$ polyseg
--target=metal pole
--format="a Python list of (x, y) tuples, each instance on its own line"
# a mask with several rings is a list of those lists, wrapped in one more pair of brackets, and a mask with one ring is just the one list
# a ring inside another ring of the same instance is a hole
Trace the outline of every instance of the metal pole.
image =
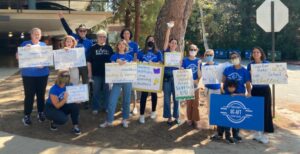
[[(274, 24), (274, 1), (271, 1), (271, 24), (272, 40), (272, 61), (274, 64), (275, 60), (275, 32), (274, 27), (275, 29)], [(273, 83), (272, 88), (272, 95), (273, 93), (272, 97), (273, 107), (273, 112), (272, 112), (273, 114), (272, 115), (274, 119), (275, 115), (275, 86)]]
[(71, 1), (69, 0), (68, 0), (68, 4), (69, 10), (68, 9), (70, 15), (71, 11), (70, 5)]

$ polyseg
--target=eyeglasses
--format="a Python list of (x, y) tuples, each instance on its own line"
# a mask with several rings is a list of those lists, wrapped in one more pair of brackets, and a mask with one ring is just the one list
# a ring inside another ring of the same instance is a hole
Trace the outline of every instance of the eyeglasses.
[(197, 51), (197, 49), (190, 49), (190, 51)]
[(99, 38), (106, 38), (106, 36), (96, 36)]

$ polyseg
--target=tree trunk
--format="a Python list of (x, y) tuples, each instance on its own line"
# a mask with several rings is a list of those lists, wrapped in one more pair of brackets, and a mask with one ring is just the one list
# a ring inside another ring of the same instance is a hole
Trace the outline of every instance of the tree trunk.
[(141, 4), (140, 0), (135, 0), (135, 28), (134, 41), (138, 43), (139, 36), (140, 30), (140, 2)]
[(163, 6), (160, 11), (159, 15), (158, 15), (156, 24), (155, 33), (156, 44), (158, 45), (159, 49), (163, 49), (164, 39), (165, 41), (165, 35), (167, 27), (166, 23), (173, 20), (175, 22), (175, 26), (172, 29), (171, 33), (170, 38), (174, 38), (178, 40), (178, 48), (177, 50), (183, 51), (184, 49), (184, 38), (186, 31), (187, 23), (192, 10), (192, 7), (194, 0), (165, 0), (165, 2)]
[(206, 31), (204, 21), (204, 14), (201, 4), (198, 4), (200, 9), (201, 23), (202, 33), (204, 46), (205, 48), (205, 52), (208, 48), (209, 50), (209, 48), (206, 36)]

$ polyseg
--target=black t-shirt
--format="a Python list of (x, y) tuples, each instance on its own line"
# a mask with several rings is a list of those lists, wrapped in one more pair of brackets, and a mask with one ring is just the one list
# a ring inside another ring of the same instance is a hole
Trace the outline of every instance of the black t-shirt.
[(114, 53), (112, 47), (108, 45), (101, 46), (98, 44), (94, 44), (90, 49), (89, 55), (87, 59), (87, 61), (91, 63), (92, 67), (92, 75), (95, 76), (105, 76), (105, 63), (111, 63), (110, 58)]

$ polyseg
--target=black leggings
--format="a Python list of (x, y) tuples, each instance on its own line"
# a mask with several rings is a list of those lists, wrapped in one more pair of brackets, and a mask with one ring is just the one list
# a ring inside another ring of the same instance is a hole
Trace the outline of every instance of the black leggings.
[(45, 94), (48, 78), (48, 76), (36, 77), (27, 77), (23, 76), (22, 79), (23, 79), (24, 95), (25, 93), (24, 104), (24, 115), (29, 115), (32, 113), (34, 100), (35, 94), (37, 98), (37, 106), (38, 112), (43, 112), (44, 110)]
[[(143, 115), (144, 115), (145, 110), (146, 106), (147, 99), (148, 93), (149, 92), (143, 92), (141, 93), (140, 106), (140, 114)], [(157, 101), (157, 93), (151, 93), (152, 108), (152, 112), (156, 111)]]
[(56, 124), (61, 125), (65, 124), (68, 120), (68, 115), (70, 114), (71, 116), (73, 126), (74, 125), (78, 125), (79, 113), (79, 105), (75, 103), (68, 104), (64, 104), (61, 108), (57, 109), (51, 104), (47, 103), (46, 106), (45, 110), (45, 114), (47, 118), (48, 119), (52, 121)]

